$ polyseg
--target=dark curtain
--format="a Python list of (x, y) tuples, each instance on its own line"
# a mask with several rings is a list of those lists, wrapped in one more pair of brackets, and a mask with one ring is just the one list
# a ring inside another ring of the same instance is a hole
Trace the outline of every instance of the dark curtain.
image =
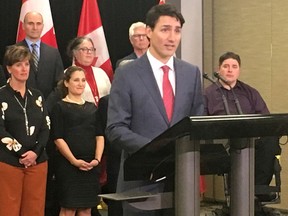
[[(155, 5), (158, 4), (159, 0), (98, 0), (98, 4), (110, 56), (113, 66), (115, 66), (116, 61), (132, 52), (132, 48), (128, 38), (128, 31), (129, 27), (133, 22), (140, 21), (145, 21), (145, 15), (150, 8)], [(67, 45), (71, 39), (77, 36), (78, 26), (82, 4), (82, 0), (50, 0), (51, 9), (58, 46), (58, 48), (61, 54), (63, 62), (65, 68), (72, 64), (71, 63), (66, 54), (66, 49)], [(19, 18), (22, 1), (20, 0), (1, 0), (0, 3), (0, 59), (2, 64), (5, 47), (15, 43)]]

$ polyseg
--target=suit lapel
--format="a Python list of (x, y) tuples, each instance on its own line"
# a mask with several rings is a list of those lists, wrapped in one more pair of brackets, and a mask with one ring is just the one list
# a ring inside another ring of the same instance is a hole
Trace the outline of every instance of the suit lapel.
[(181, 98), (183, 91), (187, 91), (187, 87), (188, 89), (189, 87), (183, 85), (183, 79), (185, 79), (185, 72), (183, 69), (181, 64), (177, 58), (174, 58), (174, 62), (175, 78), (175, 90), (174, 107), (173, 114), (172, 118), (171, 123), (175, 123), (179, 120), (177, 117), (177, 113), (179, 113), (180, 106), (184, 104), (185, 103), (184, 98)]
[(166, 112), (161, 95), (156, 81), (154, 75), (149, 61), (146, 54), (139, 59), (140, 63), (140, 67), (138, 71), (136, 72), (144, 84), (151, 97), (158, 108), (159, 111), (167, 123), (168, 125), (169, 123), (168, 119), (166, 113)]
[(45, 48), (46, 45), (45, 44), (41, 42), (40, 45), (40, 56), (38, 66), (38, 71), (41, 71), (41, 68), (43, 64), (43, 60), (42, 62), (41, 59), (47, 59), (45, 56), (46, 51), (45, 53), (46, 46)]

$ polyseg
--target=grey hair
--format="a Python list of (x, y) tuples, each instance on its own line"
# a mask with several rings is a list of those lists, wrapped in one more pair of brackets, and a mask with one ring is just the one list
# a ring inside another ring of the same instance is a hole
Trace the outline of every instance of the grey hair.
[(136, 28), (137, 28), (141, 27), (146, 28), (146, 24), (142, 22), (138, 22), (134, 23), (130, 26), (129, 31), (129, 38), (133, 36)]

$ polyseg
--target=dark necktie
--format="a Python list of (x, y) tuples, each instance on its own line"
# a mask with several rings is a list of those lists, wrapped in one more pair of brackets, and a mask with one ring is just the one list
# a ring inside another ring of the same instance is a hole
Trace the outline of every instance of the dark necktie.
[(161, 67), (164, 73), (163, 74), (163, 84), (162, 89), (163, 87), (163, 100), (167, 115), (169, 121), (171, 121), (173, 113), (174, 101), (174, 95), (173, 91), (172, 86), (169, 80), (169, 67), (165, 65)]
[(38, 71), (38, 65), (39, 59), (38, 54), (36, 48), (37, 50), (37, 44), (33, 43), (32, 45), (31, 43), (32, 51), (32, 58), (34, 66), (36, 71)]

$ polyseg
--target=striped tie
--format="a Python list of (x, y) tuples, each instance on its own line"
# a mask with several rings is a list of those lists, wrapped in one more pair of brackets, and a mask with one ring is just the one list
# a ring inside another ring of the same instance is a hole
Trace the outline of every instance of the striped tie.
[(32, 58), (35, 69), (35, 71), (38, 71), (38, 65), (39, 59), (38, 54), (36, 48), (37, 50), (37, 44), (33, 43), (32, 45), (31, 43), (32, 51)]

